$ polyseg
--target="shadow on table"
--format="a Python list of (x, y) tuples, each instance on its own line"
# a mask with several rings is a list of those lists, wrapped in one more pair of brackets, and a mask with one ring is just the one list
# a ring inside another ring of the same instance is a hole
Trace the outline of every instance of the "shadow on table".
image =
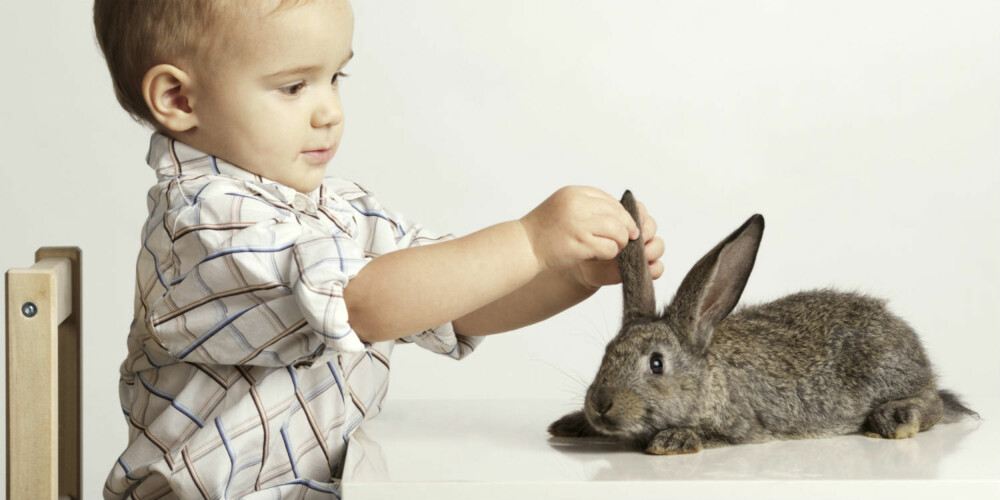
[(654, 477), (665, 479), (705, 480), (734, 479), (928, 479), (937, 477), (940, 461), (960, 448), (961, 442), (980, 425), (975, 420), (957, 423), (937, 426), (912, 438), (900, 440), (875, 439), (858, 434), (830, 438), (780, 441), (713, 448), (689, 455), (661, 456), (648, 455), (626, 443), (607, 438), (549, 438), (549, 445), (554, 449), (588, 466), (583, 468), (593, 480), (647, 479)]

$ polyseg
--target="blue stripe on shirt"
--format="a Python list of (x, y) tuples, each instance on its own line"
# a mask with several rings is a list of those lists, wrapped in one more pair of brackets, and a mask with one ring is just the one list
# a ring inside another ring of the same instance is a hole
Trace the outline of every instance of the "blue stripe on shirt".
[(190, 345), (175, 357), (180, 360), (185, 357), (202, 344), (230, 323), (252, 309), (257, 307), (261, 304), (256, 304), (225, 318), (194, 343)]
[(170, 282), (170, 286), (176, 285), (185, 279), (190, 272), (196, 269), (202, 264), (216, 258), (235, 253), (270, 253), (283, 251), (294, 246), (294, 242), (284, 246), (272, 248), (252, 247), (238, 247), (226, 249), (209, 255), (198, 262), (192, 269)]
[(226, 485), (224, 498), (229, 498), (229, 491), (233, 477), (236, 471), (235, 462), (235, 456), (228, 438), (222, 426), (220, 417), (216, 417), (215, 420), (216, 427), (225, 448), (230, 459), (231, 465), (231, 470)]
[(140, 373), (137, 373), (137, 377), (146, 390), (155, 395), (170, 402), (172, 406), (193, 421), (200, 428), (204, 428), (204, 422), (193, 413), (193, 412), (176, 401), (174, 397), (151, 386), (144, 380)]

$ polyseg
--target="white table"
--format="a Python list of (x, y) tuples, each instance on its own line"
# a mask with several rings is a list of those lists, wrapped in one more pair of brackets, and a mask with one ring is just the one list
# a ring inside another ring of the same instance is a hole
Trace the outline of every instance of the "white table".
[(709, 449), (696, 454), (677, 456), (652, 456), (633, 450), (618, 442), (599, 438), (582, 439), (552, 438), (545, 432), (548, 423), (576, 408), (571, 402), (536, 400), (502, 401), (429, 401), (413, 400), (387, 401), (383, 414), (357, 431), (350, 440), (343, 475), (343, 491), (345, 500), (398, 498), (413, 499), (628, 499), (657, 498), (726, 499), (840, 498), (861, 499), (1000, 499), (1000, 397), (969, 398), (969, 404), (983, 416), (982, 420), (939, 425), (908, 440), (884, 440), (855, 435), (824, 439), (774, 442)]

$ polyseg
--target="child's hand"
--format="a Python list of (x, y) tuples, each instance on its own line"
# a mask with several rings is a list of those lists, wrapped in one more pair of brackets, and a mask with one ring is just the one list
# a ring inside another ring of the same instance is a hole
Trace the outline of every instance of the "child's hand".
[[(664, 255), (664, 241), (656, 235), (657, 226), (654, 218), (648, 215), (644, 204), (637, 201), (637, 207), (642, 227), (646, 259), (649, 264), (650, 277), (655, 280), (662, 276), (664, 269), (663, 263), (659, 259)], [(602, 286), (621, 283), (621, 277), (616, 260), (592, 260), (578, 263), (576, 270), (578, 279), (584, 286), (597, 289)]]
[[(559, 190), (520, 220), (527, 233), (542, 270), (551, 269), (575, 268), (587, 260), (591, 265), (583, 266), (576, 270), (577, 277), (584, 285), (595, 288), (603, 284), (620, 282), (614, 258), (630, 239), (638, 236), (638, 227), (617, 199), (596, 188), (579, 186), (568, 186)], [(649, 233), (655, 232), (655, 222)]]
[(638, 227), (617, 199), (598, 189), (584, 186), (568, 186), (560, 189), (520, 220), (527, 233), (541, 270), (568, 268), (584, 260), (597, 259), (604, 260), (613, 259), (631, 238), (637, 235)]

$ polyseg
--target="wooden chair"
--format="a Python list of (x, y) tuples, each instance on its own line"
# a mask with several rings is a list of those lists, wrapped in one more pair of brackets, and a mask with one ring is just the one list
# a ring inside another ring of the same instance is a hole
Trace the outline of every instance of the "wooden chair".
[(81, 250), (76, 247), (41, 247), (35, 253), (35, 264), (29, 268), (12, 268), (6, 272), (7, 426), (7, 498), (11, 500), (53, 500), (67, 498), (79, 500), (81, 496), (81, 366), (80, 362), (81, 304)]

